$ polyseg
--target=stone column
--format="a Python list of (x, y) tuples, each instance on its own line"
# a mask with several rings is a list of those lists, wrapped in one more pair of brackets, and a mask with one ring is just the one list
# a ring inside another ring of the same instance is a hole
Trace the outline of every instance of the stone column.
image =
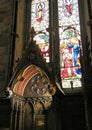
[(22, 113), (22, 130), (24, 130), (24, 120), (25, 114), (25, 110), (23, 108)]
[(23, 107), (24, 104), (22, 100), (20, 102), (19, 115), (19, 126), (18, 130), (24, 130), (24, 121), (25, 111)]
[(10, 130), (14, 129), (13, 128), (13, 122), (14, 118), (13, 120), (14, 110), (12, 106), (11, 115), (10, 126)]
[(14, 115), (15, 119), (14, 124), (14, 129), (12, 130), (19, 130), (17, 129), (18, 123), (18, 102), (17, 100), (17, 105), (15, 107), (15, 113), (14, 111), (15, 117)]

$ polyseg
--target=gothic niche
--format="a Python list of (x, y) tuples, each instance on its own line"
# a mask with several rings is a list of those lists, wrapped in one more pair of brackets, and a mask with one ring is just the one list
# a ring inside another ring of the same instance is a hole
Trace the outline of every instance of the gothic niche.
[(45, 72), (44, 71), (44, 70), (37, 66), (33, 64), (31, 64), (21, 69), (21, 70), (14, 79), (12, 83), (11, 90), (8, 89), (10, 95), (9, 95), (11, 99), (12, 109), (11, 115), (10, 130), (46, 130), (46, 113), (50, 106), (51, 106), (53, 99), (52, 97), (55, 92), (55, 88), (52, 83), (51, 83), (49, 78)]

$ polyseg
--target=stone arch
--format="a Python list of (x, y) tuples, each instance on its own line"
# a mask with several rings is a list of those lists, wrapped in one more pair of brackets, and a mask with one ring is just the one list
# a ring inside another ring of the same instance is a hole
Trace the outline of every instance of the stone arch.
[[(27, 65), (21, 68), (19, 72), (15, 75), (15, 77), (12, 82), (11, 88), (12, 94), (11, 98), (12, 106), (12, 111), (11, 118), (12, 120), (10, 130), (14, 129), (15, 130), (26, 130), (35, 129), (36, 127), (40, 127), (44, 128), (46, 127), (45, 124), (46, 124), (45, 122), (46, 118), (45, 113), (46, 111), (50, 106), (52, 102), (52, 92), (54, 89), (54, 87), (50, 81), (49, 77), (42, 68), (34, 64), (27, 64)], [(14, 122), (16, 123), (14, 126)]]
[(46, 96), (51, 96), (51, 95), (48, 90), (50, 86), (50, 82), (49, 78), (45, 72), (39, 67), (35, 65), (28, 65), (27, 67), (21, 70), (15, 78), (12, 84), (12, 90), (14, 94), (25, 97), (34, 97), (37, 96), (35, 97), (43, 96), (41, 97)]

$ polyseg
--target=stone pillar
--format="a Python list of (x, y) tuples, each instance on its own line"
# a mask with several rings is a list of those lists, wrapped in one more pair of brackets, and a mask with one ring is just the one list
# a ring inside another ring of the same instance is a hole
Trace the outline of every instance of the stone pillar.
[(10, 129), (8, 130), (13, 130), (14, 128), (15, 115), (15, 114), (14, 110), (15, 112), (14, 103), (15, 101), (13, 97), (12, 99), (12, 103), (11, 116), (10, 125)]
[(23, 130), (22, 127), (23, 123), (22, 125), (23, 122), (21, 121), (23, 120), (22, 117), (23, 119), (22, 114), (22, 109), (20, 109), (19, 114), (19, 126), (18, 130)]
[(33, 130), (35, 130), (35, 119), (36, 113), (34, 109), (33, 116)]
[(17, 129), (18, 127), (18, 102), (17, 100), (14, 112), (15, 116), (14, 115), (15, 119), (14, 124), (14, 129), (12, 130), (19, 130)]
[(25, 114), (25, 110), (23, 108), (22, 113), (22, 130), (24, 130), (24, 120)]
[(13, 126), (13, 119), (14, 121), (13, 117), (14, 113), (14, 109), (12, 107), (11, 113), (11, 117), (10, 126), (10, 130), (12, 130)]
[(18, 109), (14, 108), (14, 110), (12, 107), (11, 116), (10, 129), (11, 130), (19, 130), (17, 129), (18, 121)]
[(23, 108), (23, 101), (21, 101), (20, 105), (21, 103), (21, 105), (19, 109), (19, 120), (18, 123), (19, 121), (19, 126), (18, 130), (24, 130), (24, 122), (25, 110)]

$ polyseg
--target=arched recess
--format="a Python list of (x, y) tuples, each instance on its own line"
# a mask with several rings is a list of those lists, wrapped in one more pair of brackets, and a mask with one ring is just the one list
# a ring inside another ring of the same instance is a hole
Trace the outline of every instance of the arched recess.
[(56, 86), (48, 68), (47, 66), (46, 68), (46, 64), (43, 59), (37, 46), (33, 40), (32, 38), (24, 53), (21, 59), (18, 63), (16, 68), (8, 85), (9, 86), (8, 90), (9, 92), (9, 97), (11, 100), (12, 108), (11, 115), (10, 130), (31, 130), (29, 129), (36, 130), (34, 129), (41, 130), (46, 130), (46, 113), (50, 106), (51, 106), (53, 99), (53, 95), (55, 94), (56, 90)]

